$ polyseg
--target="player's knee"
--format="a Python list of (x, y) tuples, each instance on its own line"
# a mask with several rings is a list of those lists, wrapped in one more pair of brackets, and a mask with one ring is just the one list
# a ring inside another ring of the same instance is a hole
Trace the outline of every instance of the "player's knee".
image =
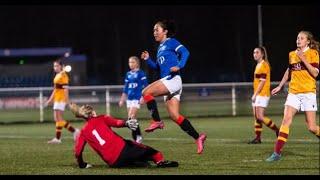
[(153, 94), (151, 90), (149, 89), (151, 88), (145, 88), (142, 92), (142, 96), (151, 95), (153, 96)]
[(148, 89), (146, 88), (142, 90), (142, 96), (144, 96), (148, 93)]
[(179, 118), (179, 114), (170, 114), (170, 118), (174, 121), (177, 122)]

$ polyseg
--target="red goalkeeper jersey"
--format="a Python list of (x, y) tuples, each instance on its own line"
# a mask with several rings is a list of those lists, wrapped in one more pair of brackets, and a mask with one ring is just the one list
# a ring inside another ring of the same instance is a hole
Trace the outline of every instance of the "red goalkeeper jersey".
[(77, 140), (75, 144), (75, 148), (74, 149), (76, 158), (82, 157), (82, 153), (87, 142), (93, 150), (94, 149), (107, 164), (112, 165), (118, 158), (121, 152), (125, 145), (124, 139), (115, 133), (110, 127), (122, 127), (126, 124), (123, 120), (119, 120), (109, 116), (101, 115), (96, 117), (90, 118), (83, 127)]

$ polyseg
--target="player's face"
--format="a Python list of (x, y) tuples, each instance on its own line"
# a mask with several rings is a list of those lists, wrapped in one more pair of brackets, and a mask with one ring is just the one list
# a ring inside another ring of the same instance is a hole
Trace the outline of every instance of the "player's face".
[(155, 24), (154, 29), (154, 37), (157, 42), (163, 42), (167, 37), (167, 30), (164, 30), (159, 24)]
[(55, 62), (53, 66), (54, 71), (57, 73), (61, 72), (62, 70), (62, 66), (58, 63)]
[(259, 48), (255, 48), (253, 52), (253, 54), (254, 60), (258, 61), (262, 59), (263, 55), (260, 49)]
[(131, 58), (129, 59), (129, 63), (128, 63), (131, 70), (138, 68), (138, 64), (137, 61)]
[(299, 33), (297, 37), (296, 43), (298, 48), (305, 48), (310, 42), (308, 39), (306, 34), (304, 33)]

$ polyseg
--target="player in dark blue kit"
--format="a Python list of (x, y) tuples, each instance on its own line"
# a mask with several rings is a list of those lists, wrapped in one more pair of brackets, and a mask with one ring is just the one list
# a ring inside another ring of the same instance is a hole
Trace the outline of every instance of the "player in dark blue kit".
[[(148, 84), (147, 79), (144, 72), (140, 69), (140, 61), (138, 57), (134, 56), (133, 56), (129, 58), (129, 65), (130, 71), (126, 72), (125, 83), (122, 95), (119, 102), (119, 106), (122, 107), (124, 103), (125, 99), (127, 105), (128, 119), (136, 119), (137, 113), (140, 108), (140, 104), (144, 103), (143, 102), (142, 93), (143, 88), (147, 87)], [(132, 131), (132, 136), (134, 140), (138, 143), (142, 143), (142, 139), (140, 127), (138, 127), (136, 131)]]
[(143, 97), (152, 116), (153, 120), (149, 127), (144, 131), (151, 132), (158, 128), (163, 129), (164, 124), (160, 117), (154, 97), (160, 96), (164, 96), (166, 107), (171, 119), (177, 123), (181, 128), (184, 131), (195, 139), (198, 147), (197, 151), (199, 155), (203, 152), (204, 144), (206, 137), (204, 133), (199, 134), (191, 124), (189, 120), (179, 113), (180, 99), (182, 91), (182, 82), (180, 74), (180, 71), (185, 65), (189, 56), (189, 51), (173, 37), (175, 33), (174, 23), (170, 21), (165, 20), (156, 22), (153, 30), (155, 40), (160, 43), (157, 53), (157, 60), (155, 61), (151, 59), (147, 51), (142, 52), (141, 57), (152, 69), (161, 71), (160, 72), (161, 79), (154, 82), (145, 88), (142, 93)]

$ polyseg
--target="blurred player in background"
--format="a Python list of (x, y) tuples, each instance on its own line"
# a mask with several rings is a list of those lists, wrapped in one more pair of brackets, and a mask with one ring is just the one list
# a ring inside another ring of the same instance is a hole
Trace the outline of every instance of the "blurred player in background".
[(265, 47), (256, 47), (253, 52), (253, 56), (257, 64), (255, 68), (254, 75), (253, 87), (254, 93), (252, 96), (252, 101), (253, 113), (255, 120), (255, 132), (256, 136), (253, 140), (249, 141), (249, 144), (260, 144), (261, 142), (262, 125), (264, 124), (274, 131), (278, 135), (279, 130), (273, 121), (269, 118), (264, 115), (265, 111), (265, 108), (267, 108), (270, 98), (270, 65), (268, 60), (267, 53)]
[(50, 97), (45, 104), (45, 106), (47, 106), (53, 102), (54, 117), (56, 128), (56, 136), (52, 140), (48, 141), (48, 143), (53, 144), (57, 144), (61, 143), (61, 135), (63, 127), (65, 128), (72, 133), (73, 133), (74, 138), (75, 140), (75, 138), (79, 132), (79, 130), (71, 126), (70, 123), (63, 119), (63, 113), (65, 109), (66, 104), (68, 104), (69, 98), (68, 83), (69, 85), (69, 78), (67, 74), (63, 69), (64, 65), (60, 59), (53, 62), (53, 68), (56, 74), (54, 79), (53, 81), (54, 85), (54, 89)]
[(290, 126), (295, 115), (300, 110), (305, 112), (305, 118), (306, 124), (310, 132), (314, 134), (320, 139), (320, 130), (316, 123), (316, 113), (317, 109), (316, 94), (316, 79), (319, 73), (319, 42), (316, 41), (311, 33), (307, 31), (300, 31), (296, 39), (297, 49), (289, 53), (289, 66), (284, 75), (280, 83), (277, 87), (272, 90), (272, 95), (276, 95), (282, 88), (286, 82), (290, 79), (289, 86), (289, 92), (285, 104), (284, 115), (277, 140), (275, 144), (274, 151), (270, 157), (265, 160), (271, 162), (275, 161), (280, 160), (281, 156), (282, 149), (288, 138)]
[(161, 79), (154, 82), (148, 86), (143, 91), (143, 97), (145, 101), (153, 119), (149, 127), (144, 131), (151, 132), (159, 128), (162, 129), (164, 124), (160, 117), (154, 97), (160, 96), (164, 96), (166, 107), (171, 119), (179, 125), (183, 131), (195, 139), (198, 147), (197, 152), (200, 155), (203, 151), (203, 147), (206, 136), (204, 133), (200, 134), (196, 131), (187, 118), (180, 114), (179, 110), (180, 102), (180, 98), (182, 91), (182, 82), (180, 74), (180, 71), (185, 65), (189, 56), (189, 51), (173, 37), (175, 34), (175, 26), (173, 22), (167, 20), (163, 20), (157, 22), (154, 26), (153, 32), (155, 40), (160, 43), (157, 53), (157, 58), (156, 62), (150, 58), (149, 53), (146, 51), (142, 52), (141, 57), (152, 69), (161, 71), (160, 72)]
[(136, 119), (131, 119), (126, 121), (117, 119), (110, 116), (102, 115), (98, 116), (92, 107), (88, 105), (84, 105), (79, 107), (75, 104), (71, 103), (70, 106), (71, 111), (78, 117), (84, 118), (86, 122), (77, 138), (74, 150), (76, 159), (80, 168), (89, 168), (93, 166), (84, 161), (81, 155), (87, 142), (95, 152), (111, 167), (120, 167), (135, 166), (148, 165), (148, 161), (152, 161), (159, 167), (177, 167), (179, 162), (164, 160), (162, 153), (148, 146), (124, 139), (113, 131), (110, 127), (127, 127), (134, 131), (138, 127), (138, 123)]
[[(119, 102), (119, 106), (122, 107), (126, 99), (126, 103), (128, 115), (128, 119), (136, 119), (138, 110), (143, 102), (142, 93), (143, 88), (145, 88), (148, 84), (147, 79), (144, 72), (140, 69), (140, 62), (139, 58), (135, 56), (131, 56), (129, 59), (129, 65), (130, 71), (126, 73), (123, 91)], [(142, 139), (140, 127), (136, 128), (138, 129), (132, 131), (132, 136), (134, 140), (138, 143), (142, 143)]]

